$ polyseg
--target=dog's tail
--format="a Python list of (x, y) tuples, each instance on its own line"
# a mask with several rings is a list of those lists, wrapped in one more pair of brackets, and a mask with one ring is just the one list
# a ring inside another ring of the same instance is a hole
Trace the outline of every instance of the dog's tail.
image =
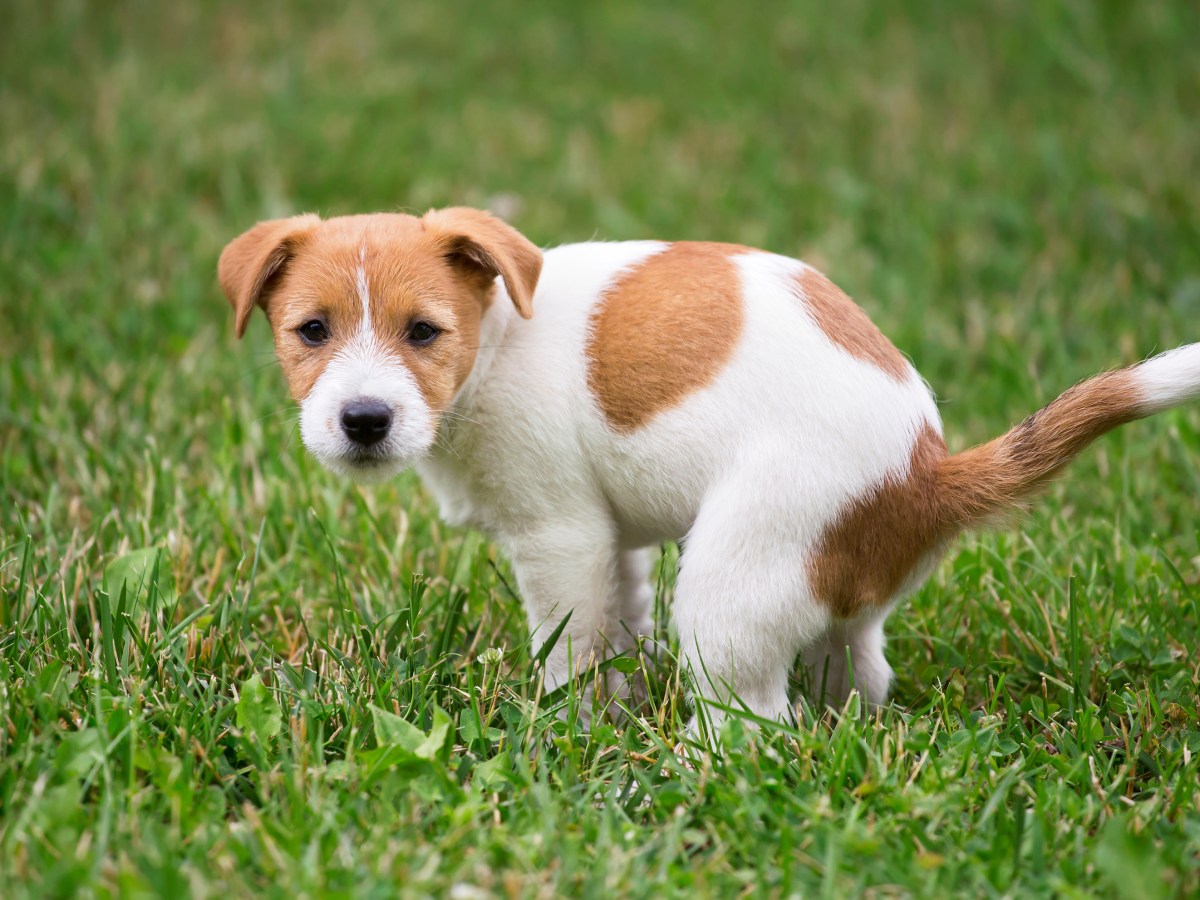
[(1078, 384), (1008, 432), (987, 443), (940, 460), (936, 471), (936, 493), (942, 527), (951, 530), (968, 529), (988, 524), (1015, 509), (1048, 482), (1094, 440), (1114, 428), (1200, 397), (1200, 342), (1161, 354), (1134, 366), (1104, 373)]

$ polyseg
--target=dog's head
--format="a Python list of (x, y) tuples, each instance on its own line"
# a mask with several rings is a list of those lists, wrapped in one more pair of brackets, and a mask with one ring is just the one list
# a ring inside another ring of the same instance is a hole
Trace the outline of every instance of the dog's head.
[(480, 321), (493, 300), (499, 275), (518, 314), (529, 319), (542, 253), (516, 230), (485, 212), (453, 207), (416, 217), (394, 213), (322, 219), (312, 214), (260, 223), (230, 243), (219, 258), (219, 281), (235, 312), (238, 337), (244, 332), (255, 305), (263, 308), (272, 327), (277, 355), (292, 394), (301, 407), (301, 434), (308, 449), (332, 471), (366, 479), (385, 477), (404, 468), (431, 449), (442, 416), (472, 370), (479, 344)]

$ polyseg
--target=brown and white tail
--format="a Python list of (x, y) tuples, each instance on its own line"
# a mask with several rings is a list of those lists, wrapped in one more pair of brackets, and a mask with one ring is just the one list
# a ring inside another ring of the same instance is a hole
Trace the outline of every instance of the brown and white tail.
[(1077, 456), (1092, 441), (1116, 427), (1200, 397), (1200, 343), (1186, 345), (1127, 368), (1104, 373), (1080, 383), (1006, 433), (992, 441), (941, 460), (937, 469), (937, 500), (942, 526), (957, 529), (979, 527), (1017, 508)]

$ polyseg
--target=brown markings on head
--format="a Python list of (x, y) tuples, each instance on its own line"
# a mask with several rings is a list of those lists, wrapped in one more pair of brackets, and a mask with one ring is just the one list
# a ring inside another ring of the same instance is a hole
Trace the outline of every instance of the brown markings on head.
[(236, 333), (239, 338), (243, 336), (251, 314), (256, 305), (263, 305), (272, 292), (289, 261), (294, 257), (309, 236), (320, 224), (320, 218), (312, 213), (290, 218), (261, 222), (228, 244), (221, 254), (218, 265), (218, 277), (222, 288), (234, 310)]
[(660, 412), (678, 405), (686, 396), (710, 384), (730, 358), (745, 320), (741, 284), (732, 256), (751, 251), (738, 245), (701, 242), (679, 242), (652, 256), (619, 277), (601, 296), (591, 317), (587, 348), (588, 384), (609, 425), (618, 432), (632, 433)]
[(862, 309), (849, 298), (844, 292), (818, 271), (806, 266), (796, 279), (799, 295), (806, 304), (818, 326), (830, 340), (854, 357), (874, 365), (899, 382), (908, 379), (910, 369), (907, 360), (879, 330)]
[(531, 319), (533, 297), (543, 262), (542, 252), (516, 230), (501, 220), (483, 211), (462, 207), (428, 211), (422, 220), (426, 230), (432, 234), (441, 253), (462, 276), (469, 278), (489, 289), (498, 275), (502, 277), (511, 300), (521, 317)]
[(814, 594), (838, 617), (852, 618), (866, 610), (887, 605), (920, 561), (952, 535), (943, 528), (937, 491), (937, 470), (947, 451), (942, 437), (930, 426), (924, 424), (913, 445), (906, 474), (888, 477), (881, 486), (851, 503), (825, 531), (807, 565)]
[[(303, 400), (335, 354), (358, 336), (363, 317), (358, 274), (362, 268), (370, 300), (370, 325), (376, 339), (412, 372), (429, 406), (437, 412), (446, 408), (471, 371), (478, 347), (480, 319), (494, 296), (495, 277), (502, 274), (514, 306), (528, 319), (541, 264), (542, 253), (512, 227), (479, 210), (456, 208), (429, 212), (423, 219), (394, 213), (341, 217), (323, 221), (312, 215), (261, 223), (235, 240), (223, 251), (219, 267), (221, 285), (236, 310), (239, 337), (255, 305), (263, 306), (273, 331), (277, 354), (294, 399)], [(325, 322), (331, 340), (316, 348), (305, 344), (296, 329), (313, 318)], [(431, 324), (441, 332), (429, 346), (416, 346), (408, 337), (417, 321)]]

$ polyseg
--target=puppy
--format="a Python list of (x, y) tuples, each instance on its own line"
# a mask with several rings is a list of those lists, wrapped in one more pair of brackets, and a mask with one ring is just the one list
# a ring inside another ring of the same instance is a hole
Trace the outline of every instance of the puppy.
[(740, 703), (764, 718), (791, 718), (788, 677), (798, 655), (815, 670), (836, 702), (855, 689), (872, 705), (885, 702), (892, 673), (884, 655), (883, 621), (898, 602), (927, 579), (955, 536), (1013, 510), (1107, 430), (1200, 396), (1200, 343), (1080, 383), (1000, 438), (948, 456), (935, 400), (916, 370), (841, 290), (803, 262), (737, 245), (696, 242), (580, 243), (543, 252), (510, 226), (482, 211), (452, 207), (423, 215), (376, 214), (327, 219), (306, 215), (260, 223), (224, 248), (218, 275), (242, 336), (255, 306), (264, 308), (291, 393), (300, 405), (302, 440), (328, 469), (361, 480), (378, 480), (415, 465), (448, 522), (488, 532), (512, 560), (535, 643), (544, 642), (571, 614), (546, 660), (549, 687), (561, 684), (590, 659), (627, 651), (652, 630), (648, 548), (665, 540), (684, 540), (673, 617), (695, 694), (719, 707)]

